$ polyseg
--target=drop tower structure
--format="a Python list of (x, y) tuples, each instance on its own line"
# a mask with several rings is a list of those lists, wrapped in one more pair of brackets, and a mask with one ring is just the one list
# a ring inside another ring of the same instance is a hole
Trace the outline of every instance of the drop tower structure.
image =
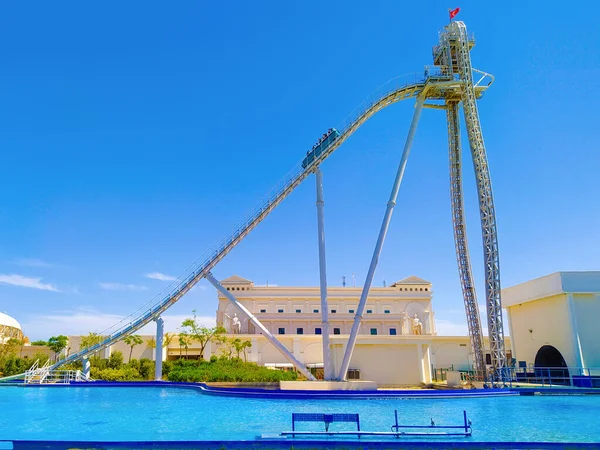
[(457, 21), (449, 24), (439, 35), (439, 44), (433, 48), (433, 63), (461, 82), (457, 91), (448, 91), (444, 99), (447, 119), (449, 151), (451, 204), (455, 246), (460, 280), (463, 294), (469, 333), (477, 378), (482, 379), (486, 378), (486, 370), (483, 340), (478, 305), (470, 262), (463, 203), (459, 108), (462, 104), (470, 149), (476, 177), (483, 246), (486, 304), (491, 360), (494, 380), (502, 383), (505, 379), (506, 361), (502, 314), (499, 254), (494, 203), (488, 161), (478, 113), (476, 87), (480, 82), (474, 82), (474, 76), (491, 77), (490, 75), (473, 69), (471, 63), (470, 50), (475, 44), (473, 37), (468, 35), (464, 22)]

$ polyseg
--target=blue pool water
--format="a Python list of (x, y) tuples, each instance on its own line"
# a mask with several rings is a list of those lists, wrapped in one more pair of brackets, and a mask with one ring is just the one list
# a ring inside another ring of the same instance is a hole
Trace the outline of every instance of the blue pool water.
[[(263, 434), (291, 430), (291, 412), (360, 413), (362, 431), (388, 431), (394, 420), (394, 409), (398, 410), (400, 423), (428, 425), (431, 417), (440, 425), (461, 425), (462, 411), (466, 410), (473, 424), (473, 436), (469, 438), (454, 438), (477, 441), (600, 442), (600, 396), (555, 396), (431, 399), (341, 399), (329, 400), (240, 398), (206, 395), (196, 390), (158, 387), (154, 388), (119, 387), (115, 388), (89, 388), (83, 387), (39, 388), (1, 387), (0, 392), (0, 409), (3, 413), (0, 422), (0, 440), (164, 441), (169, 440), (252, 440)], [(322, 430), (323, 426), (315, 424), (299, 424), (299, 430)], [(352, 424), (331, 424), (331, 430), (353, 430)]]

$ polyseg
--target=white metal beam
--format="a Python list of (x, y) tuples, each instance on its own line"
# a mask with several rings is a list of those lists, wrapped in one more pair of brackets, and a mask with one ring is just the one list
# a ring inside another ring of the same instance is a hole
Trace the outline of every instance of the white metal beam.
[(206, 279), (222, 294), (245, 316), (258, 328), (267, 339), (271, 343), (294, 365), (298, 371), (302, 373), (308, 380), (315, 381), (316, 379), (304, 365), (253, 315), (244, 305), (239, 302), (235, 296), (229, 291), (213, 276), (211, 272), (206, 273)]
[(326, 261), (324, 225), (324, 208), (323, 179), (321, 170), (317, 167), (315, 171), (316, 181), (316, 189), (317, 199), (316, 203), (317, 209), (318, 233), (319, 260), (320, 278), (321, 311), (322, 323), (322, 339), (324, 370), (324, 380), (332, 380), (335, 376), (332, 364), (329, 329), (327, 291)]
[(345, 380), (355, 345), (359, 328), (374, 275), (382, 249), (398, 194), (401, 183), (416, 130), (422, 110), (425, 98), (419, 95), (415, 107), (415, 109), (395, 179), (377, 241), (365, 282), (347, 345), (345, 351), (339, 374), (339, 380)]

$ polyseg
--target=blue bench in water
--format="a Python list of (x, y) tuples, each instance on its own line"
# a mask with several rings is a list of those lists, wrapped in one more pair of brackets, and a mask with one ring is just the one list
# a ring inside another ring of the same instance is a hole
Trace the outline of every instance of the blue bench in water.
[[(353, 435), (359, 438), (362, 436), (386, 436), (398, 438), (405, 437), (425, 436), (430, 437), (448, 437), (452, 436), (461, 437), (470, 437), (472, 434), (471, 420), (468, 420), (466, 411), (463, 411), (463, 425), (436, 425), (432, 418), (429, 425), (401, 425), (398, 420), (398, 413), (396, 409), (394, 412), (395, 423), (391, 426), (391, 431), (361, 431), (360, 427), (359, 414), (335, 414), (313, 413), (292, 413), (292, 431), (284, 431), (279, 435), (296, 437), (296, 435), (303, 436), (344, 436)], [(296, 422), (323, 422), (325, 426), (325, 431), (296, 431)], [(329, 425), (334, 422), (351, 422), (356, 423), (357, 431), (329, 431)]]
[(334, 422), (352, 422), (356, 423), (357, 431), (360, 431), (360, 427), (359, 414), (348, 414), (340, 413), (336, 414), (312, 413), (292, 413), (292, 432), (296, 431), (295, 426), (296, 422), (324, 422), (325, 430), (328, 433), (330, 424)]

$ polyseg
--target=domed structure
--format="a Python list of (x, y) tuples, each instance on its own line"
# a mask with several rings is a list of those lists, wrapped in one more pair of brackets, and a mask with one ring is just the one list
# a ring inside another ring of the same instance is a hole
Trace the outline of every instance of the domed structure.
[(4, 343), (8, 340), (12, 338), (23, 339), (23, 334), (20, 325), (17, 320), (10, 316), (4, 313), (0, 312), (0, 344)]

